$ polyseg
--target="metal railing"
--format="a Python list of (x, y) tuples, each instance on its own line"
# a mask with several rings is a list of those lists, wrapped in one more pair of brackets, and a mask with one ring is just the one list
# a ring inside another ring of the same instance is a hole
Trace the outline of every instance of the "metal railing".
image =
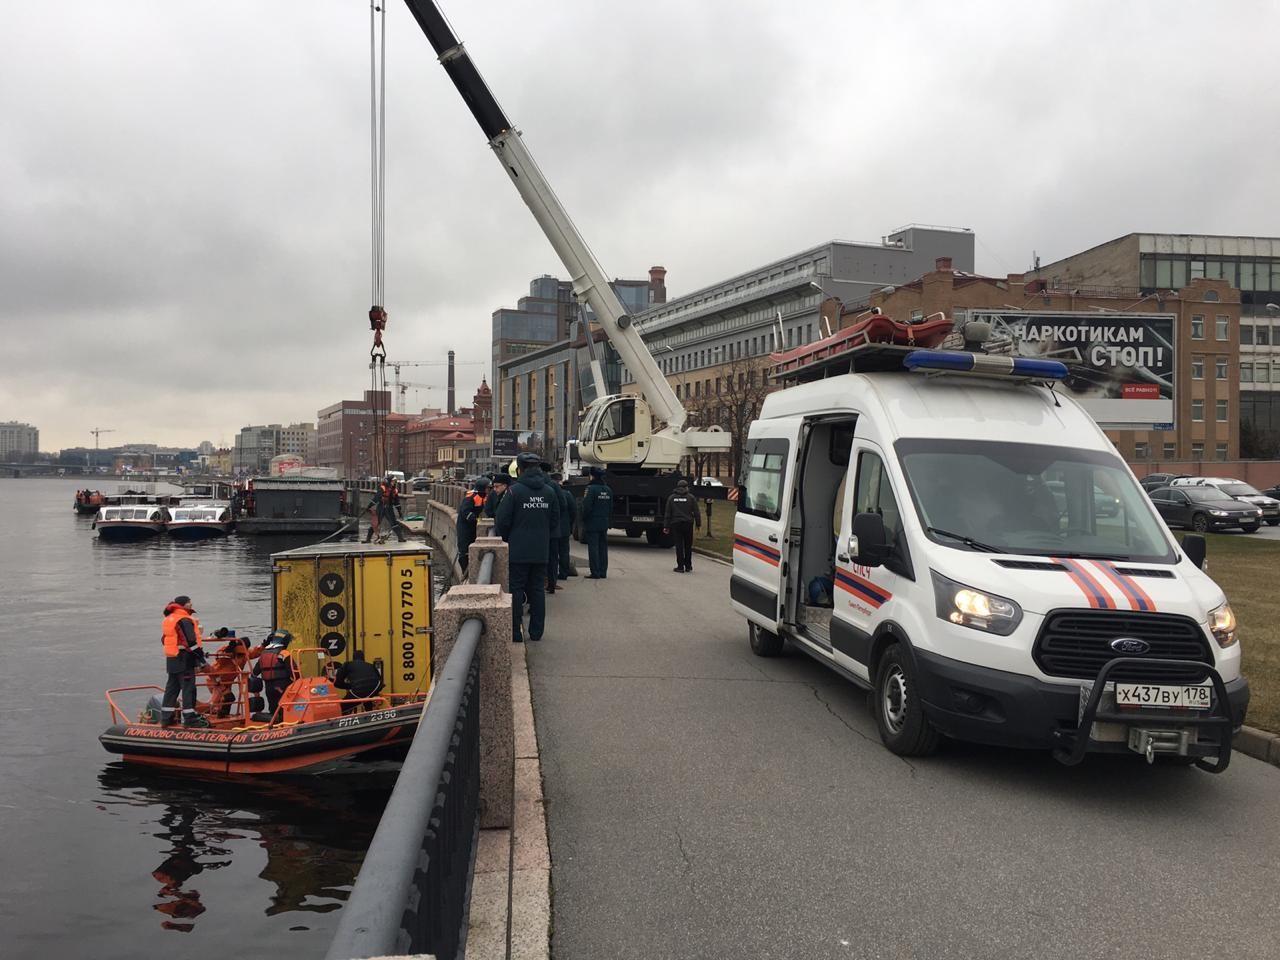
[(480, 706), (479, 665), (475, 657), (481, 634), (481, 621), (472, 618), (464, 623), (455, 646), (433, 684), (431, 696), (368, 851), (326, 957), (335, 960), (404, 954), (431, 954), (444, 960), (457, 956), (467, 912), (467, 890), (478, 830)]
[[(471, 875), (479, 824), (480, 728), (480, 683), (477, 653), (483, 629), (482, 620), (470, 617), (461, 624), (456, 641), (443, 666), (437, 666), (427, 704), (326, 956), (327, 960), (343, 960), (400, 954), (432, 954), (441, 960), (455, 959), (464, 943)], [(476, 583), (491, 582), (494, 553), (483, 554)]]

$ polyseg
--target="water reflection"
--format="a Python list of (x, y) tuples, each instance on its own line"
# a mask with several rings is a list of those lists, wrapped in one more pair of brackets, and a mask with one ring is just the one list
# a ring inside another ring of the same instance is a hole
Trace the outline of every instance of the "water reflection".
[[(122, 764), (109, 764), (99, 775), (101, 807), (108, 812), (121, 803), (135, 809), (130, 819), (139, 822), (141, 834), (159, 839), (159, 864), (149, 870), (161, 929), (191, 933), (206, 912), (205, 923), (223, 923), (245, 910), (243, 898), (233, 904), (219, 903), (220, 893), (202, 895), (200, 877), (217, 890), (224, 888), (208, 875), (248, 857), (251, 844), (265, 852), (265, 864), (256, 875), (274, 886), (263, 911), (267, 917), (290, 913), (325, 913), (342, 908), (395, 780), (396, 765), (385, 760), (346, 764), (323, 776), (244, 781), (181, 779), (138, 772)], [(148, 868), (140, 863), (136, 870), (142, 875)]]

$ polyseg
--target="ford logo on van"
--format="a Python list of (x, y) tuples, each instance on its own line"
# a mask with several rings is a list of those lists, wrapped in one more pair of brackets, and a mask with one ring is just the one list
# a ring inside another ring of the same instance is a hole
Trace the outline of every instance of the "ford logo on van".
[(1150, 648), (1150, 644), (1142, 639), (1125, 637), (1113, 639), (1110, 643), (1111, 648), (1118, 653), (1132, 655), (1138, 655), (1147, 653)]

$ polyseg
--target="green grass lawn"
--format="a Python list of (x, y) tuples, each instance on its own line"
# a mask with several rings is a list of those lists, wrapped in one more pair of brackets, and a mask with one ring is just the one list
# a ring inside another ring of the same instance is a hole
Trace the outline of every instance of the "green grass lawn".
[[(1248, 724), (1280, 734), (1280, 607), (1277, 603), (1277, 582), (1280, 578), (1280, 541), (1263, 539), (1245, 534), (1210, 534), (1208, 538), (1208, 573), (1224, 589), (1240, 623), (1239, 635), (1242, 646), (1244, 671), (1251, 684), (1252, 696)], [(709, 536), (704, 513), (704, 527), (695, 533), (695, 547), (726, 559), (732, 560), (733, 526), (736, 509), (731, 502), (715, 502)]]
[(1229, 535), (1208, 535), (1207, 572), (1224, 590), (1239, 621), (1239, 633), (1243, 656), (1243, 670), (1251, 685), (1251, 703), (1247, 720), (1249, 725), (1280, 734), (1280, 610), (1276, 603), (1275, 577), (1280, 566), (1280, 541), (1262, 539), (1245, 534)]
[(729, 501), (714, 501), (712, 511), (712, 516), (709, 527), (704, 508), (702, 512), (703, 527), (695, 531), (694, 544), (695, 548), (715, 555), (727, 560), (732, 560), (733, 531), (736, 514), (736, 505)]

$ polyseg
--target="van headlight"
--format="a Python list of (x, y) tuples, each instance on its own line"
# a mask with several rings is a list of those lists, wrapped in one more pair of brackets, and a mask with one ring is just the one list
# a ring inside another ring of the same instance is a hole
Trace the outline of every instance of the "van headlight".
[(1237, 642), (1237, 620), (1229, 604), (1225, 602), (1209, 612), (1208, 617), (1209, 628), (1219, 646), (1226, 649)]
[(952, 623), (1002, 636), (1010, 635), (1018, 626), (1022, 618), (1021, 608), (1014, 601), (959, 583), (931, 570), (934, 589), (937, 616)]

